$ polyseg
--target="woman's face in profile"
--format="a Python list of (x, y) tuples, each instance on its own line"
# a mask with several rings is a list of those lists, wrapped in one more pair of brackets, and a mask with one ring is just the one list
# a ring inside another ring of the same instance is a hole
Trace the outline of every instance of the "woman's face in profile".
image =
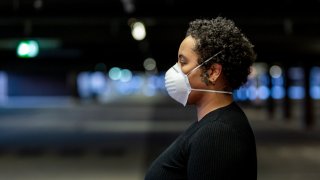
[[(189, 36), (187, 36), (181, 43), (179, 48), (178, 55), (178, 62), (177, 62), (181, 68), (182, 72), (185, 74), (190, 73), (193, 69), (199, 65), (198, 62), (198, 58), (199, 58), (198, 54), (194, 51), (196, 43), (196, 41), (193, 37)], [(201, 68), (199, 68), (188, 75), (188, 77), (190, 85), (192, 88), (205, 89), (207, 88), (205, 84), (201, 80), (201, 72), (202, 72)], [(190, 95), (189, 96), (187, 105), (188, 104), (195, 104), (198, 99), (200, 98), (201, 92), (191, 91)]]

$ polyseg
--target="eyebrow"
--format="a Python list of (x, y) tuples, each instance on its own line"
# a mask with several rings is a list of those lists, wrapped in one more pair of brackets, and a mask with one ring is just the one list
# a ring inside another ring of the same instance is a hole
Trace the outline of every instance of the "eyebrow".
[(181, 54), (179, 54), (178, 57), (178, 59), (184, 58), (184, 59), (188, 60), (188, 59), (185, 55)]

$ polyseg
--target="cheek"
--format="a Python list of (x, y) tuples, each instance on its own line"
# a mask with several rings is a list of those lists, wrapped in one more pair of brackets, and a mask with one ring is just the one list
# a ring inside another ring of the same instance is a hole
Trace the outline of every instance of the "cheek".
[(198, 73), (196, 73), (189, 75), (189, 81), (192, 88), (203, 88), (205, 84), (204, 83), (200, 74), (201, 73), (196, 72)]
[[(180, 64), (181, 69), (183, 73), (187, 74), (193, 70), (197, 65), (196, 63), (189, 63), (182, 65)], [(192, 75), (194, 73), (193, 71)]]

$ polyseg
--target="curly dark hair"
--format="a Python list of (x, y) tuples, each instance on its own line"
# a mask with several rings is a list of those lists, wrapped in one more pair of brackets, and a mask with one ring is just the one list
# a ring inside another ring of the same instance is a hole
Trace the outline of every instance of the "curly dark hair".
[[(240, 30), (235, 24), (234, 21), (219, 16), (214, 19), (197, 19), (190, 22), (187, 31), (186, 36), (191, 36), (196, 40), (196, 44), (195, 51), (199, 56), (198, 63), (200, 64), (204, 61), (217, 53), (221, 51), (215, 58), (204, 65), (203, 68), (205, 70), (209, 69), (213, 63), (217, 63), (222, 65), (222, 72), (226, 80), (226, 89), (231, 90), (235, 90), (239, 88), (247, 82), (248, 75), (250, 74), (250, 69), (253, 63), (256, 59), (256, 54), (253, 48), (255, 48), (248, 39)], [(206, 74), (202, 74), (202, 78), (206, 79)], [(205, 80), (206, 82), (209, 80)]]

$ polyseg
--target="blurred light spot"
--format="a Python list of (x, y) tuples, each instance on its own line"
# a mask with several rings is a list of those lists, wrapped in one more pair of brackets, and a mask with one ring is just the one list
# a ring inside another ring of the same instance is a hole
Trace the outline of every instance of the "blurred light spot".
[(113, 80), (119, 80), (121, 77), (121, 69), (117, 67), (114, 67), (110, 69), (109, 72), (109, 78)]
[(156, 67), (156, 61), (152, 58), (149, 58), (145, 59), (145, 60), (143, 64), (144, 68), (149, 71), (151, 71), (155, 69)]
[(270, 91), (268, 87), (266, 86), (260, 86), (259, 88), (258, 86), (257, 92), (259, 99), (266, 100), (270, 95)]
[(282, 70), (280, 66), (274, 65), (270, 68), (270, 71), (269, 72), (272, 78), (279, 78), (282, 74)]
[(304, 76), (304, 72), (303, 68), (299, 67), (293, 67), (288, 70), (289, 78), (291, 78), (293, 80), (303, 80)]
[(155, 89), (156, 87), (156, 83), (155, 85), (157, 77), (158, 76), (153, 75), (149, 77), (148, 76), (147, 82), (147, 86), (150, 88)]
[(121, 0), (121, 1), (123, 5), (123, 7), (126, 13), (133, 13), (135, 10), (134, 0)]
[(0, 71), (0, 104), (4, 103), (7, 100), (8, 96), (8, 78), (6, 73), (2, 71)]
[(283, 76), (280, 76), (276, 78), (272, 78), (272, 79), (271, 82), (272, 80), (272, 85), (279, 86), (280, 86), (284, 85), (284, 80)]
[(37, 42), (32, 40), (28, 41), (24, 41), (20, 42), (17, 48), (17, 55), (22, 58), (32, 58), (37, 56), (39, 52), (39, 46)]
[(143, 78), (140, 76), (133, 76), (132, 80), (131, 81), (134, 87), (140, 89), (142, 88), (143, 84)]
[(132, 78), (132, 72), (131, 71), (127, 69), (124, 69), (122, 70), (121, 71), (120, 81), (122, 82), (129, 82)]
[(247, 89), (247, 97), (251, 100), (255, 100), (257, 97), (257, 91), (256, 87), (252, 86), (249, 86)]
[(236, 97), (235, 98), (241, 101), (247, 100), (248, 99), (247, 94), (246, 88), (241, 88), (237, 90), (235, 94)]
[(106, 84), (106, 80), (104, 74), (105, 73), (99, 72), (95, 72), (91, 74), (90, 82), (91, 86), (91, 89), (93, 93), (98, 94), (102, 93), (104, 89)]
[(253, 68), (254, 68), (257, 75), (262, 74), (263, 74), (267, 73), (268, 69), (266, 68), (268, 67), (267, 63), (265, 63), (259, 62), (259, 63), (257, 62), (253, 64)]
[(40, 9), (41, 9), (43, 5), (43, 1), (41, 0), (35, 0), (33, 6), (34, 4), (34, 8), (39, 10)]
[(155, 81), (155, 84), (156, 88), (161, 89), (165, 89), (165, 84), (164, 75), (158, 75)]
[(143, 93), (144, 95), (149, 97), (157, 95), (156, 94), (156, 90), (154, 88), (150, 88), (150, 86), (146, 86), (148, 87), (143, 89)]
[(138, 41), (139, 41), (143, 40), (146, 36), (146, 32), (144, 24), (141, 22), (135, 22), (132, 24), (132, 28), (131, 33), (134, 39)]
[(310, 71), (310, 85), (320, 85), (320, 68), (318, 67), (312, 67)]
[(316, 99), (318, 99), (316, 100), (320, 99), (320, 86), (312, 86), (310, 89), (310, 94), (311, 98)]
[(261, 85), (267, 86), (270, 82), (269, 76), (265, 73), (263, 74), (261, 74), (258, 78), (259, 81)]
[(91, 95), (90, 80), (90, 76), (88, 72), (81, 72), (78, 76), (77, 78), (78, 92), (80, 96), (80, 97), (85, 98), (89, 97)]
[(113, 81), (113, 84), (116, 91), (116, 93), (123, 95), (128, 95), (136, 93), (137, 94), (141, 92), (144, 82), (142, 81), (144, 81), (142, 77), (135, 75), (133, 75), (130, 81), (126, 82), (118, 81)]
[(285, 88), (282, 86), (273, 86), (271, 89), (271, 95), (273, 99), (283, 99), (285, 95)]
[(306, 96), (305, 95), (304, 87), (300, 86), (291, 86), (290, 88), (289, 86), (288, 93), (289, 98), (296, 100), (302, 99)]
[(250, 70), (250, 75), (249, 73), (248, 79), (252, 79), (256, 77), (257, 75), (257, 70), (255, 66), (252, 66)]
[(135, 89), (133, 84), (129, 82), (123, 82), (119, 81), (117, 82), (116, 83), (116, 88), (118, 93), (122, 95), (129, 95), (135, 92)]

